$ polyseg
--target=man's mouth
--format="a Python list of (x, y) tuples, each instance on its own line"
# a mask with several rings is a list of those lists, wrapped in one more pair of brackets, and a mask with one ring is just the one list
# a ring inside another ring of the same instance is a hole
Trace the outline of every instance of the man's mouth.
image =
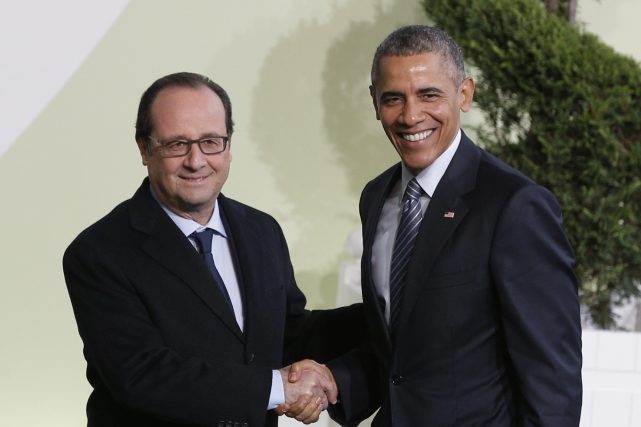
[(400, 136), (404, 139), (408, 141), (413, 142), (419, 141), (425, 139), (430, 136), (433, 132), (434, 131), (432, 128), (431, 130), (427, 130), (425, 131), (412, 134), (405, 133), (401, 133)]
[(182, 176), (181, 178), (186, 181), (192, 183), (198, 183), (203, 181), (209, 177), (207, 176)]

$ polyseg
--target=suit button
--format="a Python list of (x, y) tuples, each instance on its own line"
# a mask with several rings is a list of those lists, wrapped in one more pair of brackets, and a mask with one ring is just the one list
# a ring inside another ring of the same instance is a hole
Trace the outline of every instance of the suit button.
[(248, 357), (248, 362), (251, 363), (254, 361), (255, 357), (255, 353), (250, 353)]
[(393, 375), (391, 379), (393, 385), (399, 385), (403, 382), (405, 378), (403, 376), (399, 375)]

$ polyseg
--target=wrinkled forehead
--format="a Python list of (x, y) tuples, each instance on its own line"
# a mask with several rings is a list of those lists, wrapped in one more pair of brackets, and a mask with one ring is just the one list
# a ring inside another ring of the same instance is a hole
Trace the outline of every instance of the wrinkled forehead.
[(456, 66), (451, 62), (445, 54), (440, 51), (427, 51), (409, 55), (385, 55), (380, 57), (376, 71), (373, 75), (372, 83), (375, 88), (382, 79), (397, 78), (402, 78), (403, 76), (416, 75), (420, 73), (427, 74), (433, 76), (446, 77), (452, 81), (455, 85), (458, 85), (459, 80)]

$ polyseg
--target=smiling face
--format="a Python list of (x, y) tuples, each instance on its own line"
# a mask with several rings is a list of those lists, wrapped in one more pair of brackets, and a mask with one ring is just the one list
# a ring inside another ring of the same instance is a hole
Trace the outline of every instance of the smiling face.
[[(162, 158), (158, 150), (159, 146), (155, 141), (148, 150), (147, 141), (137, 141), (143, 162), (147, 167), (152, 189), (161, 202), (176, 214), (205, 224), (212, 215), (215, 201), (228, 176), (231, 159), (230, 145), (224, 152), (213, 155), (204, 155), (196, 143), (192, 145), (189, 153), (181, 157)], [(192, 87), (170, 86), (160, 91), (151, 105), (151, 115), (153, 126), (152, 137), (161, 143), (178, 139), (194, 140), (217, 136), (227, 136), (225, 112), (221, 99), (207, 86)]]
[(453, 73), (439, 52), (432, 52), (408, 56), (384, 56), (380, 60), (376, 82), (370, 87), (377, 118), (381, 123), (385, 132), (407, 168), (415, 175), (433, 163), (451, 144), (460, 126), (460, 111), (467, 112), (471, 103), (474, 90), (474, 82), (468, 77), (459, 85), (453, 79)]

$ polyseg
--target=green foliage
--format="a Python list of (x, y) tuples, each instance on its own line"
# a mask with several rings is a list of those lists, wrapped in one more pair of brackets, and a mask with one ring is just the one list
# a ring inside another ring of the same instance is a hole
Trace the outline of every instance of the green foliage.
[(592, 35), (556, 16), (548, 15), (540, 0), (422, 0), (427, 15), (460, 43), (466, 57), (480, 72), (474, 99), (487, 117), (486, 124), (479, 132), (480, 142), (500, 158), (513, 165), (555, 193), (563, 206), (566, 231), (577, 255), (577, 273), (581, 281), (581, 297), (595, 322), (602, 327), (613, 327), (612, 305), (639, 293), (638, 282), (641, 277), (641, 104), (641, 68), (632, 59), (619, 54)]
[[(570, 8), (570, 0), (557, 0), (557, 7), (555, 11), (548, 9), (548, 13), (551, 13), (555, 15), (563, 18), (569, 21), (570, 13), (571, 15)], [(554, 1), (546, 0), (541, 0), (542, 4), (554, 3)], [(576, 6), (576, 0), (575, 1)]]

